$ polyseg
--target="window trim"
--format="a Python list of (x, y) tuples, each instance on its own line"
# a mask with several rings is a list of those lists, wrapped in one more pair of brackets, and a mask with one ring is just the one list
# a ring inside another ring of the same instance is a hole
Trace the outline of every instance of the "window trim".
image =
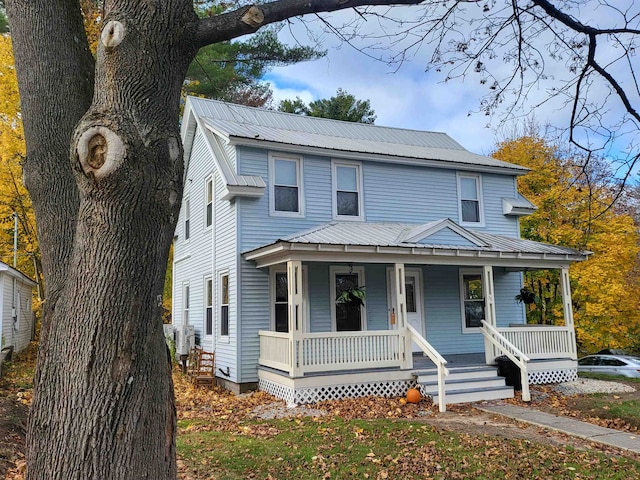
[[(229, 343), (230, 333), (230, 308), (231, 286), (229, 270), (220, 270), (217, 275), (217, 296), (216, 319), (216, 325), (219, 326), (218, 333), (218, 340), (225, 343)], [(222, 309), (225, 305), (227, 308), (227, 334), (223, 335), (222, 320)], [(223, 296), (223, 282), (222, 280), (224, 276), (228, 277), (227, 281), (228, 295), (227, 303), (226, 304), (222, 302)]]
[[(458, 172), (456, 175), (457, 184), (458, 206), (459, 224), (465, 226), (485, 227), (483, 196), (482, 179), (481, 174), (463, 173)], [(461, 181), (463, 178), (470, 179), (474, 179), (476, 183), (476, 188), (478, 195), (477, 201), (478, 203), (479, 221), (477, 222), (464, 221), (462, 213), (462, 200), (472, 200), (470, 199), (462, 199), (462, 190)]]
[[(331, 332), (337, 332), (336, 305), (336, 299), (335, 295), (336, 287), (336, 283), (335, 278), (336, 274), (343, 274), (356, 273), (358, 276), (358, 285), (363, 287), (365, 279), (365, 266), (355, 266), (351, 267), (344, 265), (331, 265), (329, 269), (330, 279), (330, 284), (329, 299), (331, 311)], [(360, 308), (361, 320), (361, 327), (359, 331), (367, 331), (367, 318), (366, 309), (367, 303), (365, 299), (364, 305)]]
[[(364, 212), (364, 188), (362, 163), (357, 161), (349, 161), (332, 159), (332, 215), (334, 220), (347, 221), (362, 221), (365, 219)], [(337, 167), (347, 167), (356, 168), (356, 174), (358, 201), (358, 216), (346, 215), (339, 215), (337, 211)]]
[(184, 208), (183, 229), (184, 241), (189, 242), (191, 235), (191, 212), (190, 197), (186, 196), (184, 199)]
[[(278, 264), (280, 265), (274, 265), (269, 268), (269, 297), (270, 319), (270, 330), (275, 332), (275, 277), (276, 273), (287, 273), (287, 269), (286, 265)], [(302, 307), (305, 313), (303, 324), (303, 332), (306, 333), (310, 332), (310, 312), (308, 294), (308, 270), (306, 265), (302, 265)]]
[[(269, 152), (269, 212), (270, 216), (297, 217), (305, 217), (304, 189), (303, 160), (301, 156), (280, 154)], [(298, 212), (279, 211), (275, 209), (275, 175), (276, 177), (275, 166), (276, 160), (292, 161), (296, 162), (297, 174), (298, 202)]]
[[(214, 182), (213, 175), (210, 175), (205, 178), (204, 203), (204, 217), (203, 222), (205, 230), (211, 229), (214, 219)], [(208, 217), (209, 209), (210, 207), (211, 216), (210, 223)], [(210, 200), (209, 197), (209, 193), (211, 193)]]
[(190, 286), (189, 282), (182, 282), (182, 297), (181, 302), (182, 300), (181, 319), (182, 325), (189, 325), (190, 297)]
[[(204, 312), (203, 325), (204, 334), (206, 337), (210, 337), (214, 336), (215, 330), (215, 324), (214, 311), (215, 303), (214, 284), (212, 275), (208, 275), (204, 277), (203, 286), (203, 307)], [(211, 312), (211, 329), (209, 332), (207, 329), (207, 316), (209, 309)], [(208, 304), (208, 299), (209, 289), (210, 287), (211, 299), (211, 304)]]
[(484, 289), (484, 272), (482, 268), (461, 268), (459, 271), (459, 290), (460, 300), (461, 318), (462, 334), (476, 334), (480, 333), (480, 327), (466, 327), (466, 319), (465, 302), (467, 299), (465, 298), (464, 279), (464, 275), (479, 275), (482, 283), (483, 295), (483, 301), (485, 305), (485, 317), (486, 315), (486, 295)]

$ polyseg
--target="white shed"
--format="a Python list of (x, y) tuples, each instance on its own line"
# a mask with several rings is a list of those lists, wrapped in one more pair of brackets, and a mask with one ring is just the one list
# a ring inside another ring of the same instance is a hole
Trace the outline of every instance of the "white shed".
[(26, 348), (33, 337), (34, 329), (34, 318), (32, 310), (32, 300), (33, 288), (38, 284), (23, 273), (0, 261), (0, 329), (2, 336), (1, 341), (3, 349), (11, 347), (17, 352)]

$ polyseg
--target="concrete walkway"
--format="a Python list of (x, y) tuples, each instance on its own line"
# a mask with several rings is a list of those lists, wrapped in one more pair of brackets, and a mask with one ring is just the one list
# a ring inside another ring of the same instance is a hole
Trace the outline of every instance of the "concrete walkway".
[(545, 413), (534, 409), (506, 404), (502, 405), (474, 405), (474, 407), (486, 412), (498, 414), (538, 426), (555, 430), (570, 435), (637, 453), (640, 453), (640, 436), (617, 430), (602, 427), (567, 417)]

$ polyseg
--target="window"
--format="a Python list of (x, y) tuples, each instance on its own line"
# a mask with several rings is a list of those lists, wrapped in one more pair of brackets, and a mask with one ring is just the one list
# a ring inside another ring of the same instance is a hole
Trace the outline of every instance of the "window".
[(190, 236), (190, 201), (187, 197), (187, 199), (185, 199), (184, 207), (184, 234), (185, 240), (189, 240)]
[(213, 279), (209, 277), (205, 279), (205, 335), (213, 335)]
[(213, 178), (209, 177), (205, 182), (205, 228), (210, 227), (213, 222)]
[(225, 337), (229, 335), (229, 273), (225, 273), (220, 275), (220, 288), (219, 292), (220, 298), (219, 297), (220, 313), (220, 336)]
[(301, 160), (297, 157), (275, 157), (270, 157), (271, 187), (271, 192), (270, 213), (280, 215), (287, 215), (300, 216), (303, 212), (301, 172)]
[(485, 320), (485, 303), (483, 289), (483, 279), (481, 270), (462, 270), (460, 273), (460, 283), (463, 323), (463, 330), (482, 327), (481, 320)]
[(334, 217), (340, 219), (362, 219), (363, 215), (363, 211), (361, 189), (361, 174), (360, 163), (333, 162), (333, 195)]
[(460, 201), (459, 210), (460, 220), (461, 224), (474, 224), (478, 225), (483, 223), (482, 215), (481, 180), (479, 176), (475, 175), (458, 175), (458, 193)]
[(288, 285), (287, 272), (285, 271), (281, 272), (277, 271), (272, 275), (273, 283), (273, 308), (274, 330), (277, 332), (289, 332), (288, 311)]
[(339, 303), (337, 299), (346, 290), (354, 288), (363, 287), (364, 271), (363, 267), (344, 268), (342, 267), (330, 267), (331, 281), (331, 287), (333, 308), (332, 315), (334, 323), (335, 331), (359, 331), (364, 329), (365, 307), (355, 302), (343, 302)]
[(189, 325), (189, 317), (190, 297), (190, 293), (189, 284), (183, 284), (183, 304), (182, 325)]

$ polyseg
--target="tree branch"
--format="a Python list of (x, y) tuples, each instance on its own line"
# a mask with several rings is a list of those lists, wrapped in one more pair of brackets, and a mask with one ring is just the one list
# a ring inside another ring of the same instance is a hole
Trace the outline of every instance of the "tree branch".
[(328, 12), (361, 6), (392, 5), (418, 5), (424, 0), (318, 0), (301, 2), (296, 0), (280, 0), (262, 4), (243, 7), (230, 12), (207, 18), (201, 19), (195, 37), (194, 42), (198, 48), (211, 44), (232, 39), (245, 34), (253, 33), (263, 26), (297, 16), (313, 13)]

